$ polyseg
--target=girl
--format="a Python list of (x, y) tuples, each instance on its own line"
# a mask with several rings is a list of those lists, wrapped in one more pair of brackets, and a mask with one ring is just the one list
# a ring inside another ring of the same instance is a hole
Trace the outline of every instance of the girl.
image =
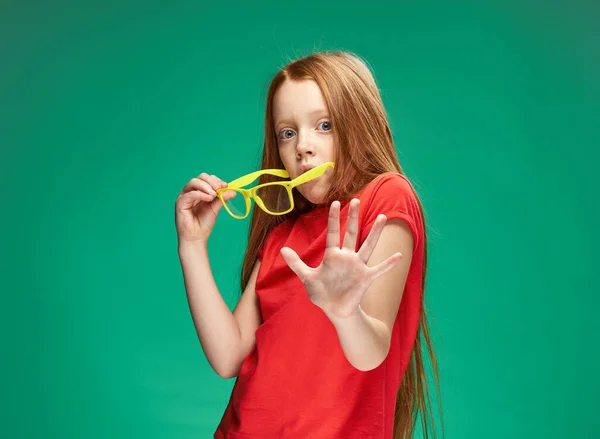
[[(203, 173), (188, 182), (176, 200), (178, 248), (189, 305), (202, 347), (212, 368), (222, 377), (237, 377), (228, 406), (213, 436), (218, 439), (301, 438), (321, 439), (410, 438), (420, 411), (426, 438), (431, 412), (420, 342), (421, 335), (427, 344), (438, 389), (437, 365), (430, 341), (424, 302), (426, 263), (426, 239), (423, 209), (416, 193), (400, 167), (382, 101), (371, 72), (358, 56), (344, 52), (324, 52), (297, 59), (278, 71), (271, 83), (267, 97), (262, 170), (285, 169), (292, 181), (315, 167), (327, 168), (321, 175), (289, 190), (289, 199), (284, 185), (279, 193), (255, 192), (260, 208), (252, 211), (249, 239), (241, 274), (242, 295), (232, 314), (218, 291), (208, 264), (207, 241), (222, 205), (235, 216), (229, 205), (234, 198), (245, 201), (248, 194), (214, 176)], [(282, 180), (268, 173), (260, 176), (259, 184)]]

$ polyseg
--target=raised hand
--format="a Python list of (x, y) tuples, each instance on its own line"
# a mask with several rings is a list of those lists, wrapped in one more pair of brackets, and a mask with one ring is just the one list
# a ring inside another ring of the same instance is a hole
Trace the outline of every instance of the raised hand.
[[(175, 217), (179, 244), (188, 243), (206, 243), (215, 223), (222, 204), (215, 191), (220, 188), (228, 187), (226, 183), (214, 175), (209, 175), (205, 173), (201, 173), (197, 178), (193, 178), (187, 183), (179, 194), (175, 204)], [(236, 195), (236, 191), (225, 191), (222, 197), (227, 201)]]
[(378, 215), (369, 234), (358, 251), (355, 251), (357, 240), (358, 227), (359, 199), (353, 199), (350, 203), (343, 244), (340, 249), (340, 202), (335, 200), (331, 205), (329, 214), (325, 253), (321, 264), (315, 268), (308, 267), (300, 258), (295, 251), (288, 247), (282, 247), (281, 255), (290, 268), (300, 279), (303, 283), (311, 301), (322, 309), (328, 317), (343, 318), (350, 316), (358, 307), (369, 286), (379, 277), (392, 268), (402, 257), (402, 253), (395, 253), (386, 260), (374, 267), (369, 267), (367, 263), (377, 243), (387, 219), (383, 214)]

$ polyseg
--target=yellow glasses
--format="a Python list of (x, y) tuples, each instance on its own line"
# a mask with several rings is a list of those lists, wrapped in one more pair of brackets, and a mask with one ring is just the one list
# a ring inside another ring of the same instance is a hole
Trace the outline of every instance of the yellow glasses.
[[(330, 167), (334, 168), (334, 162), (328, 162), (313, 168), (292, 180), (270, 182), (258, 185), (249, 189), (242, 188), (251, 183), (259, 177), (264, 174), (285, 178), (289, 177), (288, 171), (281, 169), (269, 169), (253, 172), (230, 182), (226, 188), (221, 188), (216, 191), (217, 195), (228, 212), (233, 218), (240, 219), (246, 218), (250, 211), (250, 199), (253, 199), (262, 210), (271, 215), (283, 215), (293, 210), (294, 205), (292, 189), (297, 186), (319, 177)], [(235, 195), (226, 201), (223, 197), (224, 192), (234, 191)]]

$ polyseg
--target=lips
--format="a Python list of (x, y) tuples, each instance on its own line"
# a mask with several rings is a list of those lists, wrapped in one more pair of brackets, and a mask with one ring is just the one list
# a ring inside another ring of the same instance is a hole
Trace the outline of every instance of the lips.
[(300, 176), (309, 170), (314, 168), (315, 166), (311, 164), (302, 164), (300, 168)]

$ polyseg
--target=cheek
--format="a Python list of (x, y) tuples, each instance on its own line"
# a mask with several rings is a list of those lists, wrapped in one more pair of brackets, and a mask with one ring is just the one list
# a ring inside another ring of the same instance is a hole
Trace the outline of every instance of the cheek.
[(288, 171), (289, 177), (289, 179), (293, 179), (296, 177), (295, 172), (294, 160), (290, 160), (289, 158), (282, 154), (280, 154), (280, 158), (283, 164), (284, 169)]
[(332, 140), (326, 143), (324, 150), (324, 155), (329, 158), (328, 159), (327, 161), (335, 161), (336, 145), (336, 143)]
[(284, 143), (283, 143), (278, 146), (278, 151), (282, 161), (286, 160), (289, 161), (294, 159), (295, 155), (295, 146), (292, 141), (288, 141)]

